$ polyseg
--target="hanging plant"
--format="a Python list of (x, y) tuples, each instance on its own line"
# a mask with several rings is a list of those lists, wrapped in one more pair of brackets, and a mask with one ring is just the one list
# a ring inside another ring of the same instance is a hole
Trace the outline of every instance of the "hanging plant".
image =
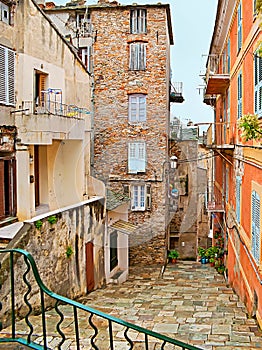
[(238, 126), (242, 132), (242, 136), (245, 142), (253, 139), (258, 140), (262, 139), (262, 128), (260, 124), (260, 122), (257, 115), (249, 114), (245, 115), (243, 115), (238, 121)]

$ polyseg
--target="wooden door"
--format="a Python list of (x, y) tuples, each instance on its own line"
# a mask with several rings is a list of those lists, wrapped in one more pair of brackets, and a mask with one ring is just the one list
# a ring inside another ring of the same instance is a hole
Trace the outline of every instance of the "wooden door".
[(93, 290), (95, 285), (94, 280), (94, 270), (93, 251), (93, 244), (92, 242), (88, 242), (87, 244), (86, 242), (86, 277), (87, 289), (87, 293), (92, 291)]

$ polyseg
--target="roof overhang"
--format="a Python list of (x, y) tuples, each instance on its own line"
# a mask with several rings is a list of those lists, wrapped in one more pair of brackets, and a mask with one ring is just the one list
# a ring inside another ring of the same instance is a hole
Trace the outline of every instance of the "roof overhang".
[(123, 220), (119, 220), (113, 223), (113, 224), (108, 227), (111, 229), (113, 229), (128, 235), (132, 233), (137, 229), (136, 225), (133, 224), (129, 222)]

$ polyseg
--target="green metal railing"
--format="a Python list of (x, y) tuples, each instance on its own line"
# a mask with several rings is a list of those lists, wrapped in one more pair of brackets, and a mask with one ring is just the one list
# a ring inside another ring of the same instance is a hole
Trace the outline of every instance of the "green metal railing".
[[(44, 285), (41, 279), (35, 262), (31, 254), (21, 249), (3, 249), (0, 253), (10, 254), (10, 264), (11, 318), (11, 330), (8, 338), (5, 333), (0, 333), (0, 343), (7, 343), (16, 342), (33, 349), (61, 349), (65, 348), (70, 349), (67, 343), (70, 339), (73, 349), (90, 349), (103, 350), (108, 349), (112, 350), (119, 345), (119, 341), (124, 342), (120, 349), (134, 349), (139, 342), (139, 350), (142, 343), (146, 350), (158, 348), (159, 349), (178, 349), (201, 350), (193, 346), (146, 329), (102, 312), (52, 292)], [(25, 289), (23, 300), (28, 311), (24, 319), (27, 331), (21, 332), (17, 331), (18, 320), (16, 314), (16, 293), (22, 292), (15, 287), (14, 266), (14, 254), (22, 255), (25, 262), (25, 271), (22, 278)], [(41, 308), (41, 331), (39, 331), (39, 322), (36, 330), (33, 323), (33, 308), (29, 301), (29, 297), (33, 287), (29, 281), (28, 274), (31, 271), (39, 289)], [(55, 326), (57, 341), (55, 347), (52, 343), (51, 338), (54, 337), (54, 328), (51, 335), (47, 327), (48, 319), (48, 312), (45, 306), (46, 298), (52, 298), (54, 301), (54, 308), (52, 311), (58, 319)], [(121, 341), (119, 338), (119, 325), (124, 328)], [(68, 312), (71, 312), (72, 318), (69, 326), (68, 319)], [(118, 325), (118, 338), (116, 341), (115, 337), (117, 325)], [(66, 335), (63, 329), (65, 327), (70, 328)], [(87, 328), (89, 328), (89, 334), (85, 333)], [(2, 303), (0, 303), (0, 311), (2, 307)]]

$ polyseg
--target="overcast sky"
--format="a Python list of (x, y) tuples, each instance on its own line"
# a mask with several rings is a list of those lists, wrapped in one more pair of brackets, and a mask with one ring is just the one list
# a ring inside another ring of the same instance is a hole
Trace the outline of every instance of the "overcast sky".
[[(171, 50), (171, 54), (172, 82), (183, 82), (183, 95), (185, 100), (182, 104), (172, 103), (172, 115), (180, 118), (182, 122), (187, 123), (188, 118), (194, 122), (205, 122), (213, 120), (213, 109), (203, 103), (203, 91), (197, 88), (203, 84), (203, 80), (200, 78), (200, 74), (204, 72), (205, 65), (209, 49), (214, 27), (217, 4), (217, 0), (174, 0), (170, 1), (162, 1), (163, 4), (170, 4), (171, 10), (172, 27), (174, 35), (174, 45)], [(130, 4), (134, 3), (141, 4), (151, 4), (158, 3), (160, 0), (117, 0), (122, 4)], [(69, 0), (53, 0), (57, 5), (69, 2)], [(87, 0), (86, 5), (96, 4), (97, 0)]]

